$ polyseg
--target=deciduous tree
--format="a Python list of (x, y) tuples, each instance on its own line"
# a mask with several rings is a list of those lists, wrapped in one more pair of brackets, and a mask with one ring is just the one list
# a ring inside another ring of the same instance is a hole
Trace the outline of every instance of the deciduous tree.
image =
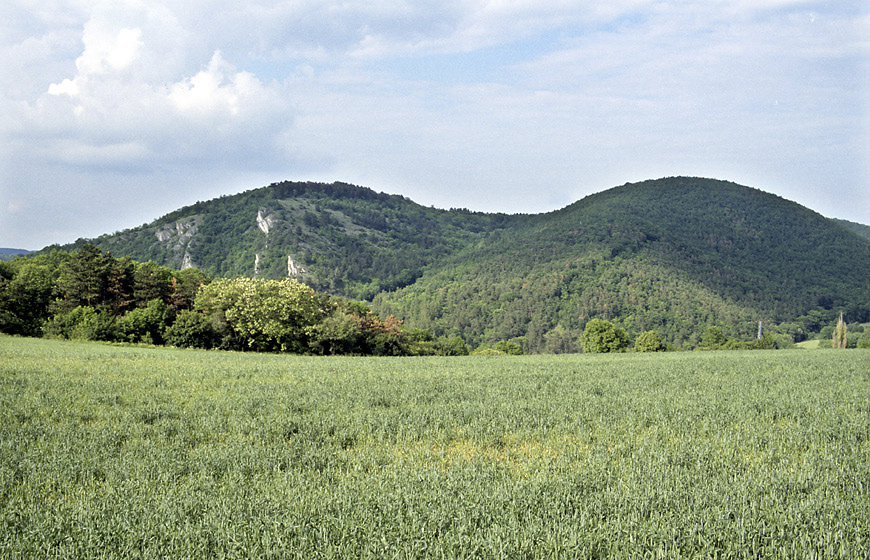
[(585, 353), (600, 353), (619, 352), (628, 347), (629, 342), (629, 338), (626, 332), (609, 321), (598, 319), (592, 319), (586, 324), (583, 334), (583, 348)]

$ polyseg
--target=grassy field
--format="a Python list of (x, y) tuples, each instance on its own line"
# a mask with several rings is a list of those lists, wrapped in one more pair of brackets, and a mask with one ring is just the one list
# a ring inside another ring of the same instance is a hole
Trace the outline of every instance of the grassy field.
[(870, 351), (799, 351), (445, 358), (322, 358), (153, 349), (0, 337), (0, 558), (867, 558), (870, 552)]

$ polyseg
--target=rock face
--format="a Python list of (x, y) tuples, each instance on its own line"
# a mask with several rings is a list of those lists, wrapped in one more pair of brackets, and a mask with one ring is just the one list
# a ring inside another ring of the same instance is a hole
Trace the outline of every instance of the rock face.
[(197, 232), (198, 226), (196, 217), (177, 221), (173, 224), (169, 224), (164, 226), (155, 233), (158, 241), (165, 243), (173, 240), (175, 246), (179, 247), (187, 244)]
[(288, 276), (291, 277), (298, 276), (306, 272), (305, 269), (298, 265), (293, 261), (292, 256), (288, 256)]
[(155, 232), (155, 236), (159, 243), (171, 251), (173, 254), (172, 262), (168, 263), (171, 266), (178, 266), (182, 270), (195, 267), (197, 265), (192, 261), (190, 250), (191, 244), (194, 240), (199, 228), (199, 217), (196, 216), (179, 220), (171, 224), (167, 224), (163, 226)]
[(267, 214), (267, 211), (263, 209), (259, 209), (256, 220), (258, 228), (268, 237), (271, 228), (274, 222), (274, 218), (271, 214)]
[(189, 252), (185, 251), (184, 255), (182, 259), (181, 270), (184, 270), (196, 267), (192, 260)]

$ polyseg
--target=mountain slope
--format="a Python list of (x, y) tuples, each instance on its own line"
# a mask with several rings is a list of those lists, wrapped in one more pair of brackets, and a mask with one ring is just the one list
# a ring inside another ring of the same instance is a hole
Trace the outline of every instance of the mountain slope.
[(475, 343), (521, 337), (527, 350), (553, 350), (577, 344), (571, 335), (579, 333), (588, 318), (608, 317), (635, 333), (654, 328), (676, 345), (694, 344), (707, 326), (722, 325), (728, 334), (750, 337), (759, 321), (788, 322), (820, 306), (853, 306), (856, 313), (865, 314), (870, 307), (870, 244), (810, 210), (767, 193), (721, 181), (687, 178), (672, 178), (618, 187), (586, 198), (558, 212), (531, 217), (509, 234), (492, 235), (481, 249), (473, 248), (451, 258), (450, 263), (426, 274), (413, 285), (393, 293), (381, 294), (375, 299), (375, 309), (407, 319), (408, 324), (450, 334), (458, 334)]
[(843, 309), (857, 320), (870, 320), (870, 242), (843, 226), (793, 202), (754, 189), (718, 180), (677, 177), (624, 185), (588, 197), (558, 211), (536, 215), (506, 215), (426, 208), (404, 198), (346, 184), (281, 183), (180, 209), (148, 225), (93, 240), (111, 253), (178, 267), (194, 265), (215, 276), (297, 276), (319, 290), (370, 301), (379, 314), (394, 314), (411, 327), (431, 329), (437, 335), (460, 335), (473, 345), (518, 338), (530, 352), (576, 350), (578, 335), (588, 319), (599, 317), (613, 320), (633, 333), (654, 328), (674, 345), (694, 345), (707, 326), (718, 325), (729, 335), (752, 336), (759, 320), (769, 323), (789, 322), (816, 310)]
[(864, 238), (870, 241), (870, 226), (846, 220), (834, 219), (833, 221), (855, 233)]
[(424, 267), (477, 241), (482, 231), (490, 231), (506, 220), (507, 216), (456, 210), (447, 211), (423, 207), (401, 196), (389, 195), (342, 183), (327, 184), (286, 182), (182, 208), (148, 225), (93, 240), (95, 244), (117, 255), (127, 255), (139, 260), (153, 260), (163, 265), (181, 268), (195, 265), (214, 277), (255, 276), (266, 278), (296, 276), (317, 289), (360, 299), (369, 299), (379, 292), (410, 284), (421, 275)]
[(31, 251), (21, 249), (7, 248), (0, 248), (0, 261), (11, 260), (18, 256), (22, 256), (30, 253)]

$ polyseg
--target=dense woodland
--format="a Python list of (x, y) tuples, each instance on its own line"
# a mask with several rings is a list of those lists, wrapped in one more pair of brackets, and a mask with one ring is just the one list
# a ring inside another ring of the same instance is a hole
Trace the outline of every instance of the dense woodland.
[[(706, 179), (672, 178), (626, 185), (595, 194), (559, 211), (537, 215), (509, 215), (426, 208), (407, 199), (345, 184), (282, 183), (186, 207), (138, 228), (63, 247), (53, 247), (21, 262), (42, 262), (90, 246), (168, 270), (179, 286), (190, 284), (183, 279), (196, 266), (204, 278), (277, 280), (291, 276), (341, 308), (365, 302), (354, 316), (391, 317), (406, 332), (423, 339), (460, 342), (471, 349), (510, 343), (527, 352), (574, 352), (583, 349), (586, 323), (598, 318), (627, 333), (630, 348), (642, 333), (654, 331), (666, 347), (679, 349), (755, 344), (759, 320), (776, 345), (783, 346), (819, 335), (843, 314), (851, 329), (851, 344), (859, 344), (861, 324), (870, 321), (870, 244), (859, 225), (830, 220), (792, 202), (742, 185)], [(9, 285), (24, 265), (11, 262), (5, 274)], [(47, 314), (70, 310), (52, 305)], [(121, 317), (128, 310), (117, 308), (112, 315)]]
[(265, 280), (242, 278), (213, 280), (197, 269), (175, 270), (151, 262), (139, 263), (127, 257), (118, 259), (90, 244), (70, 253), (57, 250), (0, 264), (0, 332), (16, 335), (179, 346), (212, 349), (320, 354), (397, 355), (469, 354), (461, 339), (433, 338), (428, 331), (407, 331), (395, 317), (380, 318), (364, 304), (319, 292), (293, 279)]

